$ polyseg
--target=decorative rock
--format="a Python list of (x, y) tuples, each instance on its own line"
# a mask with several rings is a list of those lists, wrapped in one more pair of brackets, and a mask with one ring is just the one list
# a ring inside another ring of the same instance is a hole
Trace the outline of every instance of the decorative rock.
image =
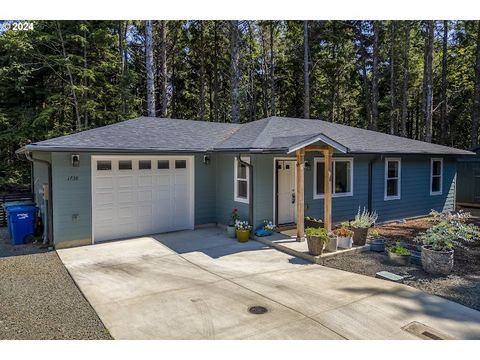
[(446, 275), (450, 273), (453, 268), (454, 262), (454, 250), (446, 251), (436, 251), (427, 246), (423, 246), (421, 254), (422, 267), (426, 272), (431, 274)]
[(404, 279), (404, 277), (403, 277), (387, 271), (379, 271), (381, 272), (377, 272), (375, 277), (378, 278), (385, 280), (387, 280), (399, 283), (403, 283)]

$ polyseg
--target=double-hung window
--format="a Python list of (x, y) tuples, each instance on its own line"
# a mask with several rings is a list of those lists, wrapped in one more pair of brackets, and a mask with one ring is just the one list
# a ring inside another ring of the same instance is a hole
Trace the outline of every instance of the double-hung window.
[(442, 194), (443, 172), (443, 159), (441, 158), (432, 158), (431, 160), (430, 177), (430, 195), (440, 195)]
[(400, 199), (401, 195), (401, 158), (385, 158), (385, 181), (384, 185), (385, 191), (384, 196), (384, 200), (393, 200)]
[[(234, 176), (235, 180), (234, 191), (234, 200), (239, 202), (248, 203), (249, 201), (249, 169), (246, 165), (239, 162), (237, 158), (235, 158), (234, 165)], [(247, 162), (245, 163), (250, 163), (250, 157), (242, 157), (242, 161)]]
[[(332, 160), (332, 197), (353, 196), (353, 158), (336, 158)], [(324, 158), (315, 158), (314, 161), (315, 168), (314, 169), (314, 199), (319, 199), (324, 197)]]

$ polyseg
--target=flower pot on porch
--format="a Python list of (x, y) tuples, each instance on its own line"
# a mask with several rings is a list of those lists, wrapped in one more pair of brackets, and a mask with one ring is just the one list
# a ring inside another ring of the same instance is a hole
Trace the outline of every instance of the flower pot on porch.
[(433, 274), (444, 275), (448, 275), (452, 271), (454, 263), (454, 250), (443, 251), (439, 251), (433, 250), (431, 246), (423, 245), (421, 253), (421, 260), (423, 269), (428, 273)]
[(340, 248), (347, 249), (352, 247), (353, 241), (351, 236), (345, 237), (341, 236), (337, 236), (337, 241), (339, 249)]
[(227, 233), (228, 237), (233, 238), (237, 237), (236, 236), (236, 227), (234, 225), (230, 225), (228, 226), (227, 227)]
[(319, 236), (307, 236), (307, 241), (308, 251), (310, 255), (317, 256), (321, 255), (323, 253), (323, 249), (325, 244), (324, 240)]
[(243, 243), (248, 241), (249, 239), (250, 234), (250, 230), (237, 229), (236, 232), (236, 236), (238, 241)]
[(338, 241), (337, 236), (330, 236), (330, 239), (326, 246), (326, 250), (329, 252), (336, 252), (338, 247)]
[(323, 223), (320, 221), (309, 219), (305, 219), (304, 222), (304, 227), (306, 228), (310, 227), (315, 228), (319, 228), (323, 227)]
[(353, 244), (358, 246), (362, 246), (366, 244), (368, 233), (369, 228), (363, 228), (353, 227), (352, 225), (351, 229), (353, 232)]

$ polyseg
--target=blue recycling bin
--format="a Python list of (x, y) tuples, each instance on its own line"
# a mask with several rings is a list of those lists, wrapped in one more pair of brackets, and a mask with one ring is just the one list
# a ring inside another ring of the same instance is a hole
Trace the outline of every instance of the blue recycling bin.
[(10, 232), (11, 241), (13, 245), (25, 244), (25, 240), (28, 235), (34, 235), (36, 219), (37, 207), (32, 205), (21, 205), (17, 206), (11, 206), (7, 207), (6, 212), (7, 210), (8, 227)]

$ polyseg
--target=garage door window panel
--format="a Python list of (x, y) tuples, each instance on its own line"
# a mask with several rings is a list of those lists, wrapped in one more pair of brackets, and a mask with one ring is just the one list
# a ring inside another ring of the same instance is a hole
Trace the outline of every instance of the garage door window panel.
[(119, 170), (132, 170), (132, 161), (130, 160), (119, 160)]
[(112, 170), (112, 165), (110, 160), (98, 160), (97, 163), (97, 170), (100, 171), (107, 171)]

